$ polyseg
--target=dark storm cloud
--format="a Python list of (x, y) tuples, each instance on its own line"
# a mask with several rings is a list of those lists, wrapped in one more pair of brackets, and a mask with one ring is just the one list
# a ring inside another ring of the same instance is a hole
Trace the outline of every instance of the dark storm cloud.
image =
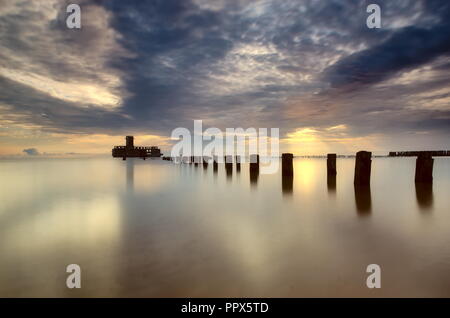
[(408, 70), (418, 67), (427, 63), (442, 55), (450, 56), (450, 25), (448, 18), (450, 15), (450, 3), (443, 1), (429, 1), (424, 4), (428, 11), (435, 13), (436, 23), (430, 27), (424, 27), (408, 26), (395, 31), (386, 41), (362, 51), (355, 53), (340, 60), (325, 71), (325, 77), (333, 87), (340, 87), (353, 89), (359, 86), (375, 84), (401, 71)]
[[(120, 133), (132, 130), (168, 135), (175, 126), (192, 127), (192, 119), (206, 119), (218, 126), (225, 127), (251, 126), (281, 127), (288, 131), (301, 126), (329, 126), (345, 124), (361, 134), (398, 129), (437, 129), (448, 131), (448, 113), (443, 107), (448, 92), (440, 92), (411, 100), (411, 95), (447, 87), (450, 78), (442, 75), (449, 66), (449, 61), (435, 61), (448, 57), (450, 48), (449, 3), (443, 0), (377, 1), (382, 7), (382, 30), (371, 30), (366, 27), (366, 6), (373, 1), (293, 1), (252, 1), (238, 0), (222, 1), (189, 0), (115, 1), (82, 1), (82, 31), (68, 30), (64, 27), (64, 3), (56, 3), (58, 13), (47, 23), (42, 23), (46, 13), (24, 8), (0, 17), (1, 42), (0, 65), (26, 73), (38, 74), (61, 82), (94, 84), (121, 98), (118, 107), (105, 109), (88, 100), (68, 101), (31, 86), (19, 76), (0, 75), (0, 109), (8, 109), (1, 114), (9, 120), (42, 126), (44, 130), (75, 133)], [(379, 98), (381, 88), (373, 88), (374, 84), (384, 85), (389, 79), (429, 64), (436, 72), (427, 82), (384, 87), (382, 93), (390, 98), (389, 102)], [(285, 104), (298, 97), (309, 106), (307, 111), (298, 106), (284, 115)], [(421, 106), (440, 101), (438, 106), (429, 109)], [(12, 52), (20, 53), (18, 59)], [(390, 120), (395, 117), (396, 125)]]
[(205, 77), (209, 67), (224, 56), (233, 46), (232, 30), (239, 27), (239, 22), (233, 24), (234, 18), (225, 12), (215, 12), (208, 10), (203, 10), (190, 1), (117, 1), (104, 3), (114, 14), (113, 25), (123, 36), (122, 45), (134, 52), (136, 57), (117, 60), (113, 65), (127, 74), (126, 90), (131, 94), (122, 107), (124, 111), (138, 121), (159, 129), (170, 128), (182, 123), (179, 113), (173, 113), (174, 110), (192, 107), (201, 107), (202, 97), (192, 86), (196, 81)]
[(369, 49), (354, 54), (341, 60), (329, 68), (326, 72), (326, 76), (333, 87), (349, 87), (362, 85), (375, 84), (401, 71), (418, 67), (444, 54), (450, 54), (450, 24), (440, 25), (428, 30), (414, 27), (408, 27), (397, 32), (389, 39), (385, 42)]

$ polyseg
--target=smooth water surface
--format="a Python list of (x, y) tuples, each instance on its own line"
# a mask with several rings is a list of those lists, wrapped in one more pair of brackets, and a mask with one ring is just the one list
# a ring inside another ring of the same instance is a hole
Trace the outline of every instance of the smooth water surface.
[[(372, 164), (371, 188), (355, 189), (353, 185), (354, 159), (337, 159), (337, 180), (326, 180), (326, 159), (294, 159), (294, 179), (282, 179), (281, 173), (250, 178), (247, 164), (227, 175), (223, 164), (215, 174), (211, 165), (206, 170), (200, 165), (177, 165), (161, 160), (94, 158), (90, 159), (60, 159), (0, 160), (0, 297), (52, 296), (65, 297), (95, 296), (116, 297), (311, 297), (450, 296), (450, 158), (435, 158), (433, 187), (414, 185), (415, 158), (374, 158)], [(375, 290), (366, 288), (366, 266), (373, 263), (381, 265), (383, 288)], [(82, 289), (66, 288), (66, 267), (70, 264), (80, 264), (82, 271)]]

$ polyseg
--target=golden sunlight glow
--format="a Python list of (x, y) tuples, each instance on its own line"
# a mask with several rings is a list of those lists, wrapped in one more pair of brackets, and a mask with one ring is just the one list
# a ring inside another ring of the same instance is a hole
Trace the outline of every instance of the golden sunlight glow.
[(284, 149), (297, 155), (323, 155), (329, 152), (336, 152), (344, 154), (355, 152), (364, 148), (371, 149), (375, 151), (378, 149), (377, 144), (381, 137), (380, 135), (375, 134), (364, 136), (353, 137), (350, 133), (348, 127), (344, 124), (337, 125), (323, 128), (319, 127), (309, 127), (299, 128), (292, 132), (286, 134), (285, 138), (281, 140), (280, 144), (282, 144)]
[(310, 160), (294, 160), (294, 166), (295, 164), (294, 170), (298, 176), (293, 179), (295, 183), (294, 187), (299, 189), (303, 192), (309, 192), (313, 190), (313, 185), (318, 178), (316, 177), (317, 173), (317, 166), (315, 162)]

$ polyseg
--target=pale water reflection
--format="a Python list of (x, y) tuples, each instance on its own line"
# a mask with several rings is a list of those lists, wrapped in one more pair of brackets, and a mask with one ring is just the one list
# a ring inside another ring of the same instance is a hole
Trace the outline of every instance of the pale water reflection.
[[(448, 194), (450, 183), (450, 158), (435, 158), (434, 186), (414, 185), (414, 158), (373, 158), (371, 187), (353, 187), (354, 159), (337, 159), (337, 178), (326, 178), (326, 159), (294, 159), (294, 178), (282, 178), (281, 173), (273, 175), (250, 174), (248, 165), (242, 164), (241, 172), (226, 170), (222, 163), (215, 172), (212, 166), (177, 165), (161, 160), (115, 160), (111, 158), (90, 159), (43, 159), (0, 162), (0, 297), (23, 296), (131, 296), (222, 297), (387, 296), (450, 296), (450, 200)], [(82, 289), (69, 291), (65, 285), (67, 264), (78, 263), (82, 270)], [(380, 264), (382, 271), (382, 288), (377, 290), (366, 289), (366, 266), (373, 263)]]

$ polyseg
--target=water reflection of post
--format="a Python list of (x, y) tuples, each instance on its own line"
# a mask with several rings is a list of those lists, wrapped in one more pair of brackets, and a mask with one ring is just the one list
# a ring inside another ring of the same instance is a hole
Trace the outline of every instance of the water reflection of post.
[(259, 155), (255, 154), (251, 154), (253, 155), (250, 155), (250, 165), (249, 163), (250, 180), (251, 186), (256, 186), (257, 182), (258, 182), (259, 172)]
[(256, 186), (258, 181), (259, 175), (259, 170), (250, 170), (250, 180), (251, 186)]
[(241, 167), (241, 157), (237, 155), (236, 156), (235, 158), (236, 162), (236, 172), (239, 173), (240, 173)]
[(293, 191), (293, 176), (291, 175), (286, 175), (282, 174), (282, 191), (283, 195), (292, 195)]
[(225, 166), (227, 179), (230, 180), (232, 177), (233, 164), (232, 163), (232, 156), (225, 156)]
[(126, 161), (126, 175), (127, 191), (132, 192), (134, 191), (134, 161), (132, 158), (128, 158), (130, 159)]
[(196, 167), (198, 167), (198, 165), (200, 162), (201, 157), (195, 156), (193, 158), (195, 168)]
[(355, 198), (357, 213), (360, 216), (367, 216), (371, 214), (371, 192), (370, 185), (358, 185), (356, 183), (354, 187), (355, 191)]
[(423, 211), (425, 211), (430, 210), (433, 206), (433, 187), (432, 183), (415, 183), (416, 197), (419, 208)]
[(328, 193), (334, 195), (336, 192), (336, 175), (333, 175), (327, 174), (327, 183)]
[(218, 158), (215, 154), (213, 157), (213, 170), (214, 174), (217, 174), (218, 170)]

